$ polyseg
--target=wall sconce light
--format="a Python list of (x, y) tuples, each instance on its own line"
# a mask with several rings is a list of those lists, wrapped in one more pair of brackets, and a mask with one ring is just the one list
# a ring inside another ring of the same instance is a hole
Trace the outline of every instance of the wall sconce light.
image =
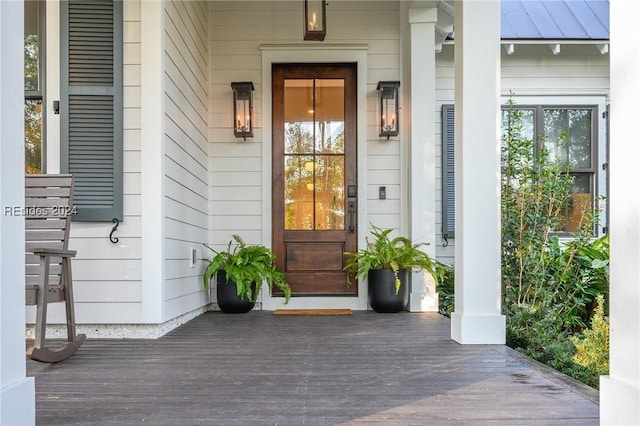
[(325, 0), (304, 0), (304, 40), (324, 41), (326, 34), (326, 5)]
[(380, 81), (377, 86), (378, 96), (379, 118), (380, 128), (379, 137), (386, 137), (388, 141), (390, 136), (397, 136), (399, 133), (399, 95), (398, 97), (400, 82), (398, 81)]
[(253, 137), (253, 124), (254, 120), (253, 113), (253, 96), (254, 86), (252, 82), (232, 82), (231, 86), (233, 90), (233, 99), (234, 105), (233, 109), (234, 123), (234, 136), (241, 137), (246, 141), (246, 137)]

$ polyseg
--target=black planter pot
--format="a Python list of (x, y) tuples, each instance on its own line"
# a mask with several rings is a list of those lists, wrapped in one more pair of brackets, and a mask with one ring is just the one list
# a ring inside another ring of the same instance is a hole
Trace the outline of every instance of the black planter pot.
[[(217, 274), (217, 284), (216, 289), (218, 305), (223, 313), (245, 313), (251, 311), (256, 303), (250, 301), (245, 297), (242, 298), (237, 295), (237, 290), (235, 282), (226, 279), (226, 275), (224, 271), (219, 271)], [(255, 296), (255, 288), (256, 284), (252, 282), (252, 291)]]
[(398, 294), (395, 293), (395, 279), (393, 270), (371, 270), (368, 274), (368, 284), (369, 302), (373, 310), (382, 313), (395, 313), (404, 310), (409, 300), (408, 268), (398, 271), (398, 276), (401, 282), (401, 285)]

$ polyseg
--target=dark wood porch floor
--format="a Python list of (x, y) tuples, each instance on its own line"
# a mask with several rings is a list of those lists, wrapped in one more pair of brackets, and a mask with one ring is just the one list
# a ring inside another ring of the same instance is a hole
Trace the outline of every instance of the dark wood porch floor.
[(256, 311), (241, 315), (214, 313), (204, 314), (158, 340), (88, 340), (70, 359), (52, 366), (27, 360), (27, 373), (36, 379), (36, 416), (38, 425), (334, 425), (338, 424), (415, 425), (462, 424), (479, 425), (581, 425), (598, 424), (597, 393), (527, 359), (503, 346), (483, 345), (459, 345), (449, 339), (449, 319), (435, 314), (378, 314), (371, 312), (357, 312), (351, 317), (300, 317), (274, 316), (269, 312)]

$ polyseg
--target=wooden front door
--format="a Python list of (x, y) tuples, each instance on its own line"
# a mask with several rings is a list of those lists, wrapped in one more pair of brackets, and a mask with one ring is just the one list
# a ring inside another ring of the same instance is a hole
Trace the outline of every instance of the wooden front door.
[(273, 247), (279, 267), (285, 271), (294, 296), (314, 296), (357, 295), (357, 284), (347, 287), (346, 274), (342, 271), (344, 251), (355, 251), (357, 246), (356, 209), (357, 204), (356, 167), (356, 64), (325, 65), (307, 64), (273, 65)]

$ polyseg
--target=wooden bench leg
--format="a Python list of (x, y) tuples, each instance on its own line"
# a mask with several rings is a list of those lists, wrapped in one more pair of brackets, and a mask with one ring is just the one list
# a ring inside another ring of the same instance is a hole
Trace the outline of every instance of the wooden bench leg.
[(66, 311), (67, 331), (67, 337), (68, 343), (56, 349), (47, 348), (45, 343), (46, 339), (46, 325), (49, 285), (49, 275), (50, 255), (41, 255), (38, 300), (36, 319), (36, 325), (34, 347), (27, 349), (27, 356), (36, 361), (52, 363), (61, 361), (69, 357), (79, 348), (86, 338), (84, 334), (76, 335), (74, 306), (70, 257), (63, 257), (62, 261), (61, 282), (64, 287), (64, 298)]
[(40, 256), (40, 262), (37, 298), (36, 322), (35, 327), (34, 349), (38, 349), (45, 346), (46, 334), (47, 310), (48, 305), (47, 301), (49, 289), (49, 284), (50, 256)]
[(74, 307), (73, 286), (71, 264), (71, 259), (65, 256), (62, 260), (62, 281), (64, 285), (64, 294), (66, 311), (67, 331), (67, 340), (70, 342), (75, 341), (77, 337), (76, 335), (75, 314)]

